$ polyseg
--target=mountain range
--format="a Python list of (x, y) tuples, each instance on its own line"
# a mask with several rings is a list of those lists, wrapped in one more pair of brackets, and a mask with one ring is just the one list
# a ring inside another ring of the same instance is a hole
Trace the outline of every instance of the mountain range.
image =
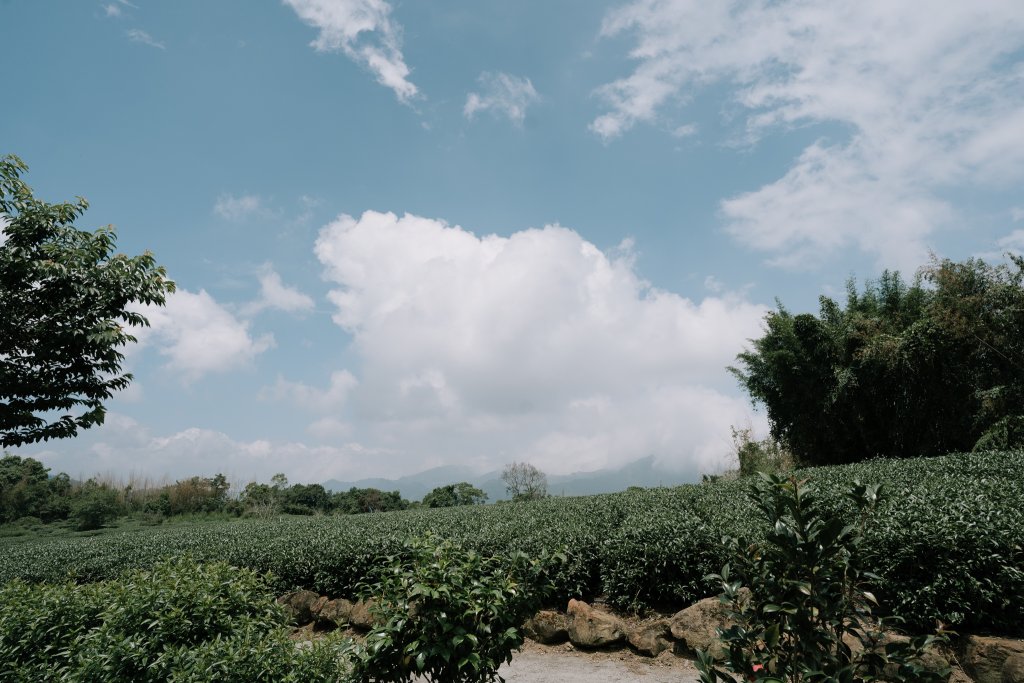
[[(698, 481), (700, 476), (691, 471), (677, 472), (656, 466), (655, 456), (647, 456), (617, 468), (575, 473), (567, 475), (548, 475), (547, 480), (549, 494), (556, 496), (589, 495), (622, 491), (633, 486), (645, 487), (674, 486)], [(343, 481), (332, 479), (322, 483), (330, 491), (343, 491), (352, 488), (374, 488), (384, 491), (398, 490), (403, 498), (411, 501), (420, 500), (435, 487), (466, 481), (487, 493), (488, 502), (506, 499), (507, 495), (500, 471), (492, 471), (481, 474), (469, 467), (455, 465), (438, 467), (395, 479), (370, 478), (353, 481)]]

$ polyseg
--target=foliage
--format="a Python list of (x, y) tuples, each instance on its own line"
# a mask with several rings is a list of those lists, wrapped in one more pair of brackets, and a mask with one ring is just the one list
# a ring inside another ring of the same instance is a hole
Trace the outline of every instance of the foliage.
[(429, 508), (450, 507), (465, 505), (476, 505), (485, 503), (488, 495), (480, 489), (472, 486), (469, 482), (459, 482), (459, 483), (436, 487), (423, 498), (422, 505)]
[(110, 487), (90, 479), (79, 489), (72, 505), (71, 516), (75, 522), (77, 531), (88, 531), (98, 529), (117, 518), (120, 511), (116, 492)]
[[(873, 594), (863, 588), (870, 574), (861, 566), (865, 523), (881, 498), (881, 486), (856, 483), (847, 494), (857, 510), (854, 520), (826, 508), (806, 481), (763, 474), (750, 490), (751, 499), (770, 527), (761, 543), (751, 543), (733, 536), (725, 539), (733, 564), (725, 564), (720, 574), (709, 576), (723, 587), (722, 600), (730, 605), (735, 624), (718, 632), (727, 653), (723, 668), (745, 680), (817, 681), (843, 683), (884, 679), (892, 681), (941, 681), (945, 678), (914, 663), (937, 638), (925, 635), (907, 643), (896, 641), (883, 644), (883, 627), (897, 619), (872, 619)], [(737, 680), (704, 654), (697, 663), (704, 683)]]
[(773, 473), (782, 473), (793, 469), (794, 465), (792, 454), (778, 441), (770, 437), (760, 440), (753, 439), (750, 428), (740, 429), (731, 428), (733, 442), (739, 465), (739, 474), (744, 477), (753, 475), (760, 472)]
[(372, 610), (380, 623), (367, 635), (365, 649), (354, 664), (357, 680), (404, 683), (421, 676), (438, 683), (482, 683), (497, 680), (497, 671), (524, 642), (518, 627), (538, 610), (552, 587), (548, 574), (550, 566), (565, 559), (559, 555), (532, 560), (524, 553), (487, 557), (447, 540), (429, 534), (406, 544), (401, 553), (381, 559), (374, 581), (364, 587), (365, 596), (373, 600)]
[(115, 232), (110, 226), (91, 232), (79, 230), (71, 224), (87, 210), (87, 202), (80, 198), (74, 203), (48, 204), (35, 198), (20, 176), (28, 169), (16, 156), (0, 156), (0, 215), (6, 218), (0, 250), (0, 311), (3, 333), (0, 337), (0, 445), (11, 446), (76, 435), (78, 431), (102, 423), (106, 412), (102, 403), (131, 382), (131, 375), (120, 371), (124, 356), (118, 349), (136, 339), (124, 329), (148, 324), (145, 317), (130, 308), (130, 304), (164, 304), (166, 294), (174, 291), (174, 285), (148, 252), (134, 258), (115, 252)]
[(67, 475), (62, 474), (50, 479), (48, 469), (40, 462), (32, 458), (23, 458), (5, 453), (0, 459), (0, 523), (6, 523), (26, 516), (37, 517), (46, 522), (67, 518), (69, 505), (61, 502), (70, 490), (70, 483)]
[(991, 446), (1016, 447), (1024, 444), (1024, 433), (1005, 428), (1024, 413), (1024, 260), (1012, 256), (1010, 264), (992, 266), (974, 258), (961, 263), (934, 260), (909, 286), (897, 273), (887, 272), (859, 292), (850, 280), (845, 308), (826, 296), (821, 297), (819, 315), (792, 314), (781, 305), (765, 317), (765, 335), (752, 341), (752, 349), (738, 355), (740, 367), (730, 369), (755, 402), (766, 405), (774, 439), (786, 445), (803, 465), (849, 463), (877, 456), (907, 457), (968, 451), (994, 430), (1004, 439), (983, 441)]
[(335, 493), (332, 498), (332, 509), (344, 514), (355, 514), (404, 510), (408, 508), (409, 504), (407, 500), (402, 499), (399, 491), (384, 492), (374, 488), (362, 488), (352, 487), (348, 491)]
[(328, 642), (300, 651), (287, 637), (284, 615), (275, 603), (262, 576), (221, 563), (201, 565), (185, 558), (161, 562), (150, 571), (131, 572), (122, 579), (80, 586), (72, 583), (34, 585), (15, 580), (0, 589), (0, 679), (19, 681), (54, 680), (96, 682), (224, 680), (229, 681), (337, 681), (342, 674), (337, 643)]
[[(711, 484), (640, 490), (598, 496), (551, 498), (520, 505), (456, 507), (370, 514), (228, 520), (134, 528), (87, 538), (39, 538), (7, 543), (0, 557), (0, 582), (16, 577), (34, 581), (58, 581), (70, 575), (81, 582), (113, 578), (132, 568), (149, 567), (162, 558), (190, 554), (203, 561), (221, 560), (260, 572), (273, 572), (275, 591), (305, 588), (333, 596), (355, 597), (356, 587), (367, 580), (381, 556), (400, 553), (404, 539), (434, 531), (486, 556), (519, 550), (532, 557), (566, 546), (566, 562), (551, 572), (556, 587), (551, 603), (563, 606), (570, 597), (588, 599), (603, 593), (612, 606), (641, 610), (652, 606), (675, 609), (720, 591), (706, 576), (728, 561), (721, 536), (742, 536), (755, 543), (765, 534), (742, 479)], [(862, 546), (864, 567), (882, 578), (868, 586), (890, 613), (906, 618), (908, 630), (930, 630), (937, 618), (959, 630), (1018, 633), (1024, 626), (1024, 452), (959, 454), (927, 459), (884, 460), (796, 471), (798, 477), (810, 479), (827, 509), (845, 510), (852, 521), (856, 512), (843, 495), (855, 479), (870, 485), (884, 483), (890, 494), (868, 521)]]
[(508, 495), (513, 501), (534, 500), (547, 497), (547, 482), (546, 475), (532, 464), (526, 463), (513, 462), (504, 468), (501, 478), (505, 482)]

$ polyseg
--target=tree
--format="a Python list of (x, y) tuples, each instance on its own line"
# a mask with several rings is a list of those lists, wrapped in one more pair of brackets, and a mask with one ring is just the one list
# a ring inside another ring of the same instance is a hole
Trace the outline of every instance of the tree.
[(826, 296), (820, 298), (820, 314), (792, 314), (781, 305), (766, 315), (764, 336), (752, 341), (752, 349), (739, 354), (740, 368), (730, 368), (754, 401), (766, 406), (773, 439), (789, 449), (801, 465), (848, 463), (872, 457), (910, 457), (964, 451), (991, 445), (1011, 448), (1024, 440), (1024, 356), (1024, 259), (1012, 258), (1012, 264), (990, 266), (974, 258), (961, 263), (935, 260), (909, 285), (896, 273), (887, 272), (859, 292), (851, 280), (845, 308)]
[(436, 487), (424, 497), (422, 503), (423, 507), (435, 508), (482, 504), (487, 501), (487, 494), (479, 488), (473, 487), (469, 482), (458, 482), (460, 483)]
[(507, 493), (513, 501), (531, 500), (540, 499), (547, 497), (547, 484), (546, 475), (532, 464), (514, 462), (506, 466), (501, 477), (505, 484)]
[(89, 233), (71, 225), (89, 206), (81, 197), (73, 203), (49, 204), (35, 198), (20, 176), (29, 169), (15, 156), (0, 157), (0, 333), (0, 446), (13, 446), (76, 435), (78, 431), (102, 423), (106, 412), (102, 403), (130, 383), (132, 375), (121, 372), (121, 347), (136, 340), (125, 328), (148, 325), (145, 317), (129, 308), (130, 304), (164, 305), (166, 294), (174, 291), (174, 284), (149, 252), (133, 257), (114, 252), (117, 236), (110, 225)]

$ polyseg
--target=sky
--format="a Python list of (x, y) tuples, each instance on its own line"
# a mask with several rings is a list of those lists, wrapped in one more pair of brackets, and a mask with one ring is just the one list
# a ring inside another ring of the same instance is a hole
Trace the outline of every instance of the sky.
[(91, 206), (77, 227), (116, 226), (120, 251), (152, 251), (179, 287), (163, 308), (143, 310), (152, 324), (125, 353), (134, 384), (109, 402), (106, 423), (77, 437), (14, 449), (69, 475), (174, 479), (222, 472), (237, 481), (263, 480), (280, 471), (294, 482), (396, 477), (443, 465), (465, 465), (482, 472), (524, 460), (553, 475), (610, 468), (653, 454), (660, 467), (694, 479), (730, 466), (731, 425), (764, 434), (767, 422), (725, 369), (761, 330), (764, 316), (778, 301), (793, 311), (816, 312), (820, 294), (841, 297), (850, 276), (862, 283), (892, 268), (910, 274), (933, 258), (1001, 257), (1024, 248), (1024, 2), (1013, 0), (931, 3), (871, 1), (530, 0), (175, 0), (0, 0), (0, 62), (8, 68), (0, 119), (0, 154), (16, 153), (31, 167), (25, 180), (48, 202), (87, 197)]

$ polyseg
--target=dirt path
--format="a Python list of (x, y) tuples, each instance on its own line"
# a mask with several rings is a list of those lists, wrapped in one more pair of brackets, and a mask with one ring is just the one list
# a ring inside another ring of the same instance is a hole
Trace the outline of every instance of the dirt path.
[(537, 645), (527, 640), (524, 649), (514, 655), (512, 663), (503, 667), (500, 672), (508, 683), (613, 683), (633, 681), (644, 683), (695, 683), (700, 679), (691, 661), (666, 653), (657, 658), (650, 658), (639, 656), (627, 650), (610, 652), (591, 652), (581, 651), (568, 645), (550, 647)]

